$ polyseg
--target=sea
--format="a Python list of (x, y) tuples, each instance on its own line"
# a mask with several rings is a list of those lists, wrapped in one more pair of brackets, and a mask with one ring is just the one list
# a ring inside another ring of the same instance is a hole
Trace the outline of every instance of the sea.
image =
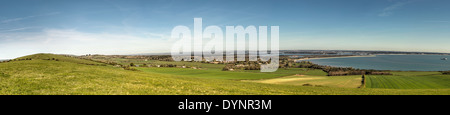
[[(450, 55), (374, 55), (376, 56), (360, 57), (348, 57), (330, 58), (312, 59), (306, 60), (321, 65), (326, 65), (338, 67), (350, 67), (362, 69), (386, 70), (410, 71), (446, 71), (450, 70), (450, 59)], [(442, 58), (448, 58), (449, 60), (442, 60)]]

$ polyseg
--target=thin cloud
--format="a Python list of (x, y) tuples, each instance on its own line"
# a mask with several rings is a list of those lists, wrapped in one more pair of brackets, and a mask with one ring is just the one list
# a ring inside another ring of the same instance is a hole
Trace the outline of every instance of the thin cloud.
[(1, 32), (12, 32), (25, 30), (37, 28), (38, 27), (23, 27), (21, 28), (17, 28), (4, 30), (0, 31)]
[(9, 23), (23, 20), (32, 18), (44, 16), (48, 16), (60, 14), (60, 12), (53, 12), (49, 13), (40, 15), (36, 15), (23, 17), (15, 18), (7, 19), (0, 22), (2, 23)]
[(393, 11), (400, 8), (409, 3), (411, 2), (409, 1), (405, 1), (401, 2), (398, 2), (387, 7), (383, 9), (381, 13), (378, 14), (378, 16), (383, 17), (390, 16), (394, 14), (394, 13)]

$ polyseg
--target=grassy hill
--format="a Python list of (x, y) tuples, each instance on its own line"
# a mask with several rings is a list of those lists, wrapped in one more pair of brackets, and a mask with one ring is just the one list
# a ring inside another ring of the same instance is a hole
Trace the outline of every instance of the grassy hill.
[(68, 62), (81, 64), (96, 65), (106, 65), (101, 63), (100, 63), (84, 59), (74, 58), (76, 57), (63, 55), (47, 54), (41, 53), (39, 54), (30, 55), (26, 56), (17, 58), (16, 60), (24, 60), (28, 59), (39, 60), (50, 60), (57, 61)]
[[(147, 95), (158, 94), (174, 94), (178, 95), (183, 94), (220, 95), (233, 94), (246, 95), (250, 94), (291, 95), (314, 95), (318, 94), (325, 95), (341, 94), (360, 95), (385, 94), (441, 94), (450, 95), (450, 89), (373, 89), (369, 88), (365, 89), (349, 88), (319, 87), (308, 87), (291, 85), (275, 84), (266, 84), (223, 79), (207, 79), (181, 75), (152, 72), (123, 70), (123, 69), (110, 66), (99, 66), (97, 62), (59, 55), (45, 54), (38, 54), (22, 57), (20, 59), (32, 58), (32, 60), (13, 61), (5, 63), (0, 63), (0, 94), (14, 95), (25, 94), (47, 95), (48, 94), (75, 94), (79, 95), (102, 94), (118, 94), (122, 95), (133, 94), (143, 94)], [(57, 58), (59, 61), (53, 60), (47, 58)]]

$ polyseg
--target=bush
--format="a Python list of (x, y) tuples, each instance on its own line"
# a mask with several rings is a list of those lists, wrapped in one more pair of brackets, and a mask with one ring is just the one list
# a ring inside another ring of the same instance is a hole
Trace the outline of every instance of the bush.
[(138, 70), (129, 66), (123, 67), (125, 70), (138, 71)]
[(391, 75), (393, 74), (388, 72), (374, 71), (376, 72), (371, 72), (367, 74), (374, 75)]
[(446, 75), (450, 75), (450, 71), (441, 71), (442, 74)]

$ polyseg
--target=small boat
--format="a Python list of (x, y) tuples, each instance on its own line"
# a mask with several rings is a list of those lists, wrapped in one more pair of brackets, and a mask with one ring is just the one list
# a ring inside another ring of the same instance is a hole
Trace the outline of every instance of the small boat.
[(441, 60), (448, 60), (448, 58), (441, 58)]

